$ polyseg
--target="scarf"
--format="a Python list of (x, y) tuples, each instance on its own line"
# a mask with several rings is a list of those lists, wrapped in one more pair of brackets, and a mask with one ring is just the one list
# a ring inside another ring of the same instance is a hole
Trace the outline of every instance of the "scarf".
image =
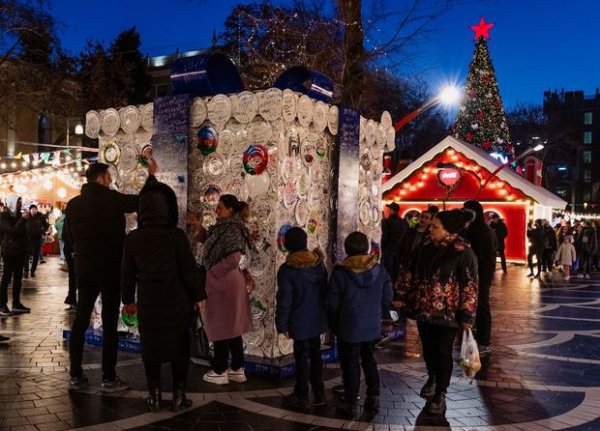
[(209, 270), (223, 258), (232, 253), (238, 251), (245, 255), (246, 247), (253, 248), (249, 232), (241, 219), (235, 215), (226, 219), (218, 220), (216, 224), (210, 227), (208, 233), (208, 237), (203, 246), (203, 253), (202, 262), (207, 271)]

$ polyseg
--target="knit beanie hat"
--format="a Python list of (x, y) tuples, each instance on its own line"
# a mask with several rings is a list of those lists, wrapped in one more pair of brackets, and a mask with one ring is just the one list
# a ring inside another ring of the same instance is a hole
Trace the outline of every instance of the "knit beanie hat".
[(284, 240), (284, 244), (286, 249), (291, 252), (301, 251), (307, 249), (307, 234), (302, 228), (298, 227), (292, 227), (285, 233)]
[(473, 213), (470, 211), (466, 211), (462, 209), (452, 209), (454, 210), (440, 211), (436, 216), (441, 222), (445, 230), (452, 234), (460, 232), (465, 227), (467, 223), (473, 221)]
[(366, 235), (360, 232), (356, 231), (349, 234), (346, 238), (344, 242), (344, 247), (345, 251), (348, 256), (363, 255), (368, 254), (369, 250), (369, 241)]

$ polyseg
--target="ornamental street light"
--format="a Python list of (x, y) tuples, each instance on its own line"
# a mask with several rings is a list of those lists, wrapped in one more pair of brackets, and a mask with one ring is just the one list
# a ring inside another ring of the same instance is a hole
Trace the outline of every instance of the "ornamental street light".
[(502, 170), (511, 164), (535, 152), (539, 152), (544, 148), (544, 144), (539, 144), (535, 146), (528, 149), (518, 156), (502, 164), (495, 170), (492, 173), (481, 185), (475, 199), (477, 199), (490, 181), (493, 178)]
[(444, 105), (448, 106), (455, 105), (460, 99), (461, 93), (458, 87), (451, 85), (447, 85), (434, 97), (429, 100), (419, 108), (403, 117), (394, 124), (394, 129), (398, 131), (411, 121), (427, 110), (438, 105)]
[(78, 118), (68, 118), (66, 121), (66, 146), (68, 147), (70, 146), (70, 142), (71, 126), (72, 122), (75, 122), (74, 131), (75, 135), (81, 136), (84, 132), (84, 129), (80, 119)]

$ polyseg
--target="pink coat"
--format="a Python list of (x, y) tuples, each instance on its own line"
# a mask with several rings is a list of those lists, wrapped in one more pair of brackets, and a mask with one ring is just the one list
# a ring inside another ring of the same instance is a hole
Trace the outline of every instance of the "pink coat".
[(207, 297), (204, 315), (205, 331), (210, 342), (234, 338), (248, 332), (252, 331), (252, 324), (249, 298), (244, 277), (239, 267), (241, 252), (233, 252), (221, 260), (208, 271), (206, 279), (206, 289)]

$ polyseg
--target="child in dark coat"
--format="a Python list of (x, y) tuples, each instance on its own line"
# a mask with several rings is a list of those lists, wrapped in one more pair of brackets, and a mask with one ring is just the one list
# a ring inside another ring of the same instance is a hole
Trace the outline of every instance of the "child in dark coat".
[(294, 226), (285, 233), (284, 244), (289, 253), (285, 263), (280, 266), (277, 276), (278, 285), (275, 321), (278, 332), (294, 340), (293, 348), (296, 365), (296, 382), (293, 393), (283, 398), (282, 403), (284, 407), (305, 411), (309, 408), (308, 397), (308, 380), (311, 384), (314, 398), (313, 406), (325, 405), (324, 388), (322, 380), (322, 362), (320, 348), (320, 335), (326, 331), (326, 292), (327, 274), (323, 262), (323, 253), (318, 249), (307, 251), (307, 236), (303, 229)]
[(334, 267), (330, 278), (327, 304), (331, 328), (337, 336), (339, 358), (343, 374), (344, 398), (337, 410), (345, 416), (353, 417), (357, 414), (356, 400), (358, 395), (360, 380), (359, 362), (364, 372), (367, 387), (367, 395), (364, 408), (368, 414), (376, 414), (379, 410), (379, 400), (380, 384), (377, 364), (374, 358), (374, 345), (381, 332), (381, 322), (382, 310), (391, 305), (393, 295), (391, 279), (385, 270), (378, 262), (378, 256), (369, 254), (369, 240), (363, 233), (353, 232), (345, 239), (344, 248), (348, 257), (342, 262)]

